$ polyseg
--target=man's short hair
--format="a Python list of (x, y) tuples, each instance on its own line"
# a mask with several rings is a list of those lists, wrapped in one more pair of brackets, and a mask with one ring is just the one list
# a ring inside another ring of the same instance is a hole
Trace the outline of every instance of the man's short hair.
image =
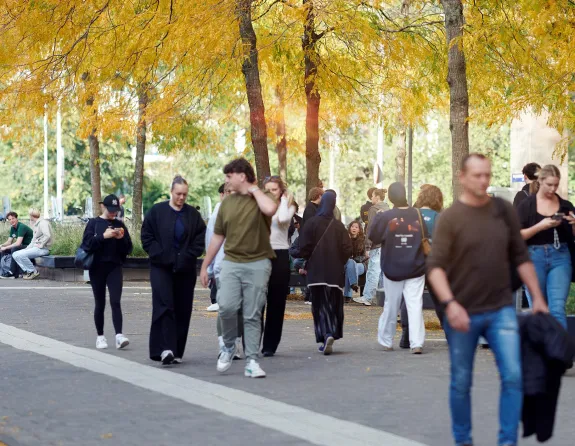
[(541, 170), (541, 166), (539, 164), (535, 163), (528, 163), (523, 167), (522, 172), (529, 180), (533, 181), (537, 180), (538, 176), (538, 172)]
[(461, 172), (465, 172), (467, 170), (467, 166), (468, 162), (472, 159), (478, 159), (483, 161), (488, 160), (486, 161), (491, 161), (486, 156), (480, 153), (471, 153), (465, 156), (462, 161), (460, 166), (460, 170)]
[(41, 214), (40, 210), (36, 208), (31, 208), (29, 211), (29, 215), (35, 218), (40, 218)]
[(376, 187), (372, 187), (368, 189), (367, 194), (368, 199), (371, 199), (372, 197), (373, 192), (377, 189)]
[(315, 201), (320, 198), (323, 194), (324, 192), (322, 188), (316, 187), (311, 189), (308, 195), (308, 201)]
[(12, 211), (6, 214), (5, 219), (8, 219), (9, 217), (13, 217), (17, 219), (18, 218), (18, 214), (16, 212)]
[(254, 170), (250, 163), (244, 158), (239, 158), (232, 161), (225, 166), (223, 170), (223, 174), (229, 174), (234, 173), (238, 174), (242, 173), (246, 175), (246, 178), (249, 183), (255, 183), (256, 179)]
[(218, 189), (218, 192), (219, 194), (223, 194), (225, 191), (225, 182), (223, 185), (222, 183)]
[(382, 189), (374, 188), (372, 196), (373, 195), (377, 195), (382, 201), (385, 199), (387, 191), (386, 189)]

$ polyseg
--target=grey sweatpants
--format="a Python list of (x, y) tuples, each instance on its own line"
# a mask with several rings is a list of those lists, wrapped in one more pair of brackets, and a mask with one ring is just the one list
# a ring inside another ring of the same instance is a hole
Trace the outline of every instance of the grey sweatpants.
[[(238, 313), (238, 324), (237, 322), (238, 328), (237, 337), (240, 338), (243, 336), (243, 318), (241, 310)], [(219, 313), (218, 312), (216, 324), (217, 332), (218, 337), (222, 336), (223, 332), (221, 320)], [(216, 285), (217, 291), (216, 298), (216, 302), (218, 302), (218, 297), (220, 293), (221, 281), (218, 275), (216, 278)]]
[(258, 353), (261, 340), (261, 318), (263, 308), (266, 302), (268, 283), (271, 272), (271, 263), (268, 259), (247, 263), (237, 263), (223, 260), (220, 275), (220, 287), (218, 291), (219, 316), (221, 324), (223, 340), (227, 350), (232, 352), (238, 333), (238, 311), (242, 309), (244, 329), (245, 354), (247, 360), (258, 358)]

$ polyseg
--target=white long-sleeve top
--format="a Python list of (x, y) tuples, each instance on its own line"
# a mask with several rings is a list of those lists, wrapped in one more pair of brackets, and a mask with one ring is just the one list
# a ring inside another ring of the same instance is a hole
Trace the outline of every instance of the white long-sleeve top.
[[(206, 230), (205, 237), (205, 245), (207, 250), (212, 237), (214, 233), (215, 224), (221, 203), (217, 203), (209, 219)], [(224, 245), (223, 243), (220, 249), (212, 262), (208, 267), (208, 274), (213, 276), (217, 278), (221, 270), (221, 263), (225, 255), (224, 250)]]
[(281, 200), (275, 215), (272, 217), (271, 228), (270, 241), (272, 249), (277, 250), (289, 249), (288, 233), (290, 224), (296, 210), (295, 206), (288, 206), (288, 199), (282, 195)]

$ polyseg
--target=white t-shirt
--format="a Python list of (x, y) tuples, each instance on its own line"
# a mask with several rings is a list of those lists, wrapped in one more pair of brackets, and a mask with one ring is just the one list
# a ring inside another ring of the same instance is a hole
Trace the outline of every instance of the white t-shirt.
[(272, 218), (271, 226), (270, 243), (273, 250), (280, 250), (289, 249), (288, 233), (290, 224), (295, 212), (295, 206), (288, 207), (288, 199), (282, 195), (280, 204), (276, 213)]

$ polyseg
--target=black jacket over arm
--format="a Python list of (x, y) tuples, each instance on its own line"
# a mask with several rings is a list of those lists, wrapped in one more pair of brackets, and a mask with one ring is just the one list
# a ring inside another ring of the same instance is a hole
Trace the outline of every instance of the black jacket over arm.
[(561, 379), (567, 368), (572, 366), (575, 353), (575, 344), (563, 327), (549, 314), (535, 314), (518, 318), (520, 323), (524, 396), (522, 417), (524, 438), (536, 433), (539, 442), (547, 441), (552, 436), (559, 393), (561, 383)]
[(174, 230), (176, 219), (176, 214), (171, 208), (168, 201), (153, 206), (146, 215), (142, 226), (141, 237), (143, 248), (148, 253), (151, 263), (155, 265), (170, 268), (175, 272), (191, 272), (196, 273), (196, 260), (204, 251), (206, 226), (199, 212), (191, 206), (184, 204), (183, 222), (185, 227), (185, 238), (178, 251), (174, 246)]
[[(131, 253), (133, 248), (131, 238), (127, 228), (122, 221), (116, 219), (108, 220), (98, 217), (89, 219), (84, 231), (81, 247), (84, 251), (94, 253), (94, 258), (93, 267), (101, 263), (108, 263), (123, 264), (127, 256)], [(124, 237), (121, 239), (110, 238), (105, 240), (103, 235), (108, 227), (124, 229)]]
[(343, 224), (339, 221), (319, 216), (310, 218), (299, 238), (299, 255), (303, 258), (308, 260), (306, 265), (308, 286), (321, 285), (344, 287), (345, 282), (344, 269), (346, 263), (352, 253), (352, 245), (348, 232)]

